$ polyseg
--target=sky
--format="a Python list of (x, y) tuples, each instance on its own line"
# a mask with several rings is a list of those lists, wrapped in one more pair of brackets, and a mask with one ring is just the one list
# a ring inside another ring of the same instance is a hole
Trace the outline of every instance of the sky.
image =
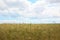
[(60, 23), (60, 0), (0, 0), (0, 23), (31, 23), (35, 24), (36, 22), (37, 24), (44, 23)]

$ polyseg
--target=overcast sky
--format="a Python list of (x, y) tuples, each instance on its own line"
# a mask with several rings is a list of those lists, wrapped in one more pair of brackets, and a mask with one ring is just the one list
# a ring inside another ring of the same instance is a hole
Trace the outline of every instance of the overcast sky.
[(0, 23), (60, 23), (60, 0), (0, 0)]

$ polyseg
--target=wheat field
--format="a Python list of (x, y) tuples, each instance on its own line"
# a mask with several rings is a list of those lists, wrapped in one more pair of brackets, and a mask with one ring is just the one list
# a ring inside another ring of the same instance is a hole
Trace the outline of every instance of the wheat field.
[(0, 40), (60, 40), (60, 24), (0, 24)]

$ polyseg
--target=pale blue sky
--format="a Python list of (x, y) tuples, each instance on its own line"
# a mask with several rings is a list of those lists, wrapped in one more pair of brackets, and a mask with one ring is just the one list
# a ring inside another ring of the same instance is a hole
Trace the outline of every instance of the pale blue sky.
[[(21, 23), (60, 23), (60, 4), (59, 0), (55, 1), (55, 0), (52, 1), (52, 0), (47, 1), (49, 0), (40, 0), (42, 1), (38, 0), (39, 1), (35, 0), (0, 0), (0, 21), (2, 22), (3, 20), (3, 24), (6, 19), (9, 24), (8, 20), (9, 22), (11, 19), (12, 22), (13, 24), (14, 22), (12, 20), (14, 20), (17, 24), (18, 22)], [(32, 4), (32, 5), (31, 6), (31, 4)], [(11, 23), (11, 22), (10, 22), (10, 23)]]
[(32, 3), (34, 3), (38, 0), (27, 0), (30, 1)]

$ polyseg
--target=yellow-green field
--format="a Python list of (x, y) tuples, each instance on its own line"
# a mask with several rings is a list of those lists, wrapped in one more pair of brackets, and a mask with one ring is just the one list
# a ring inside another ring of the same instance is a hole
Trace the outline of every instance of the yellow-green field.
[(0, 24), (0, 40), (60, 40), (60, 24)]

